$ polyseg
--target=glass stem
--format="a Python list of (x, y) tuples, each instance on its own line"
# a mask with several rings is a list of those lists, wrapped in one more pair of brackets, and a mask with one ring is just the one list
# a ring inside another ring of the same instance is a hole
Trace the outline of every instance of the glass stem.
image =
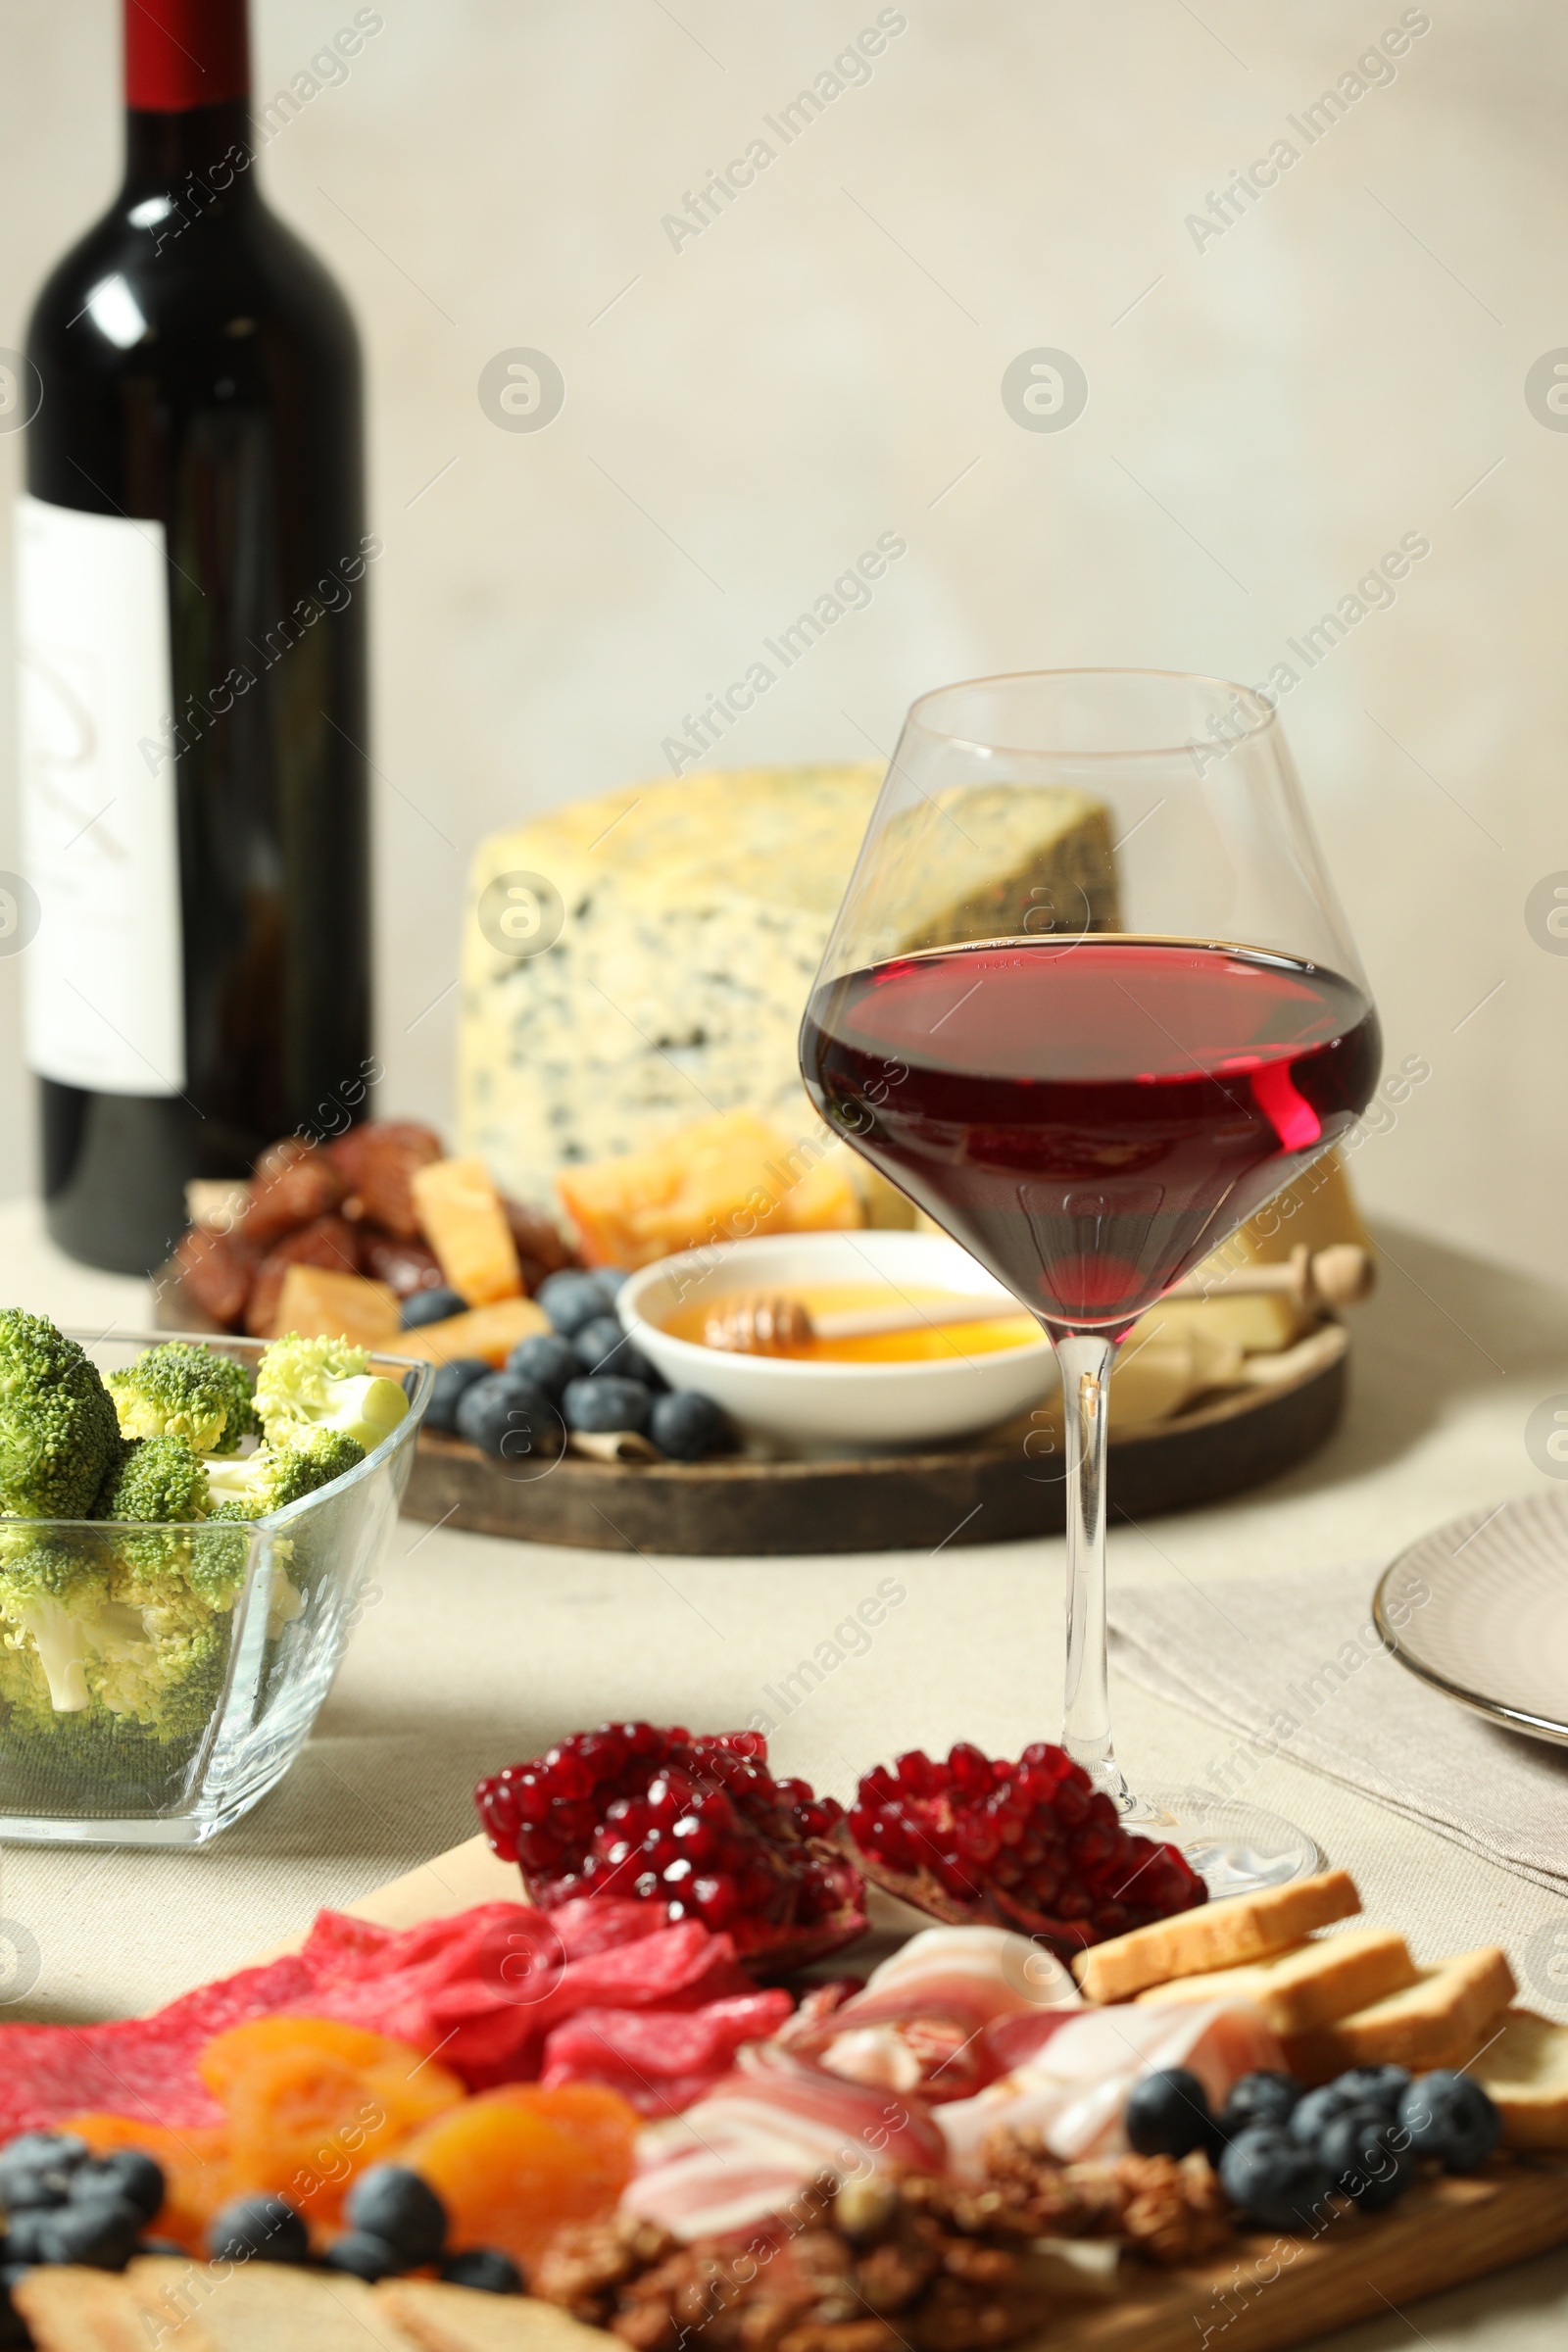
[(1065, 1688), (1062, 1742), (1070, 1756), (1088, 1772), (1096, 1788), (1124, 1809), (1133, 1801), (1112, 1750), (1109, 1714), (1106, 1609), (1105, 1484), (1109, 1375), (1116, 1348), (1110, 1339), (1096, 1335), (1055, 1336), (1062, 1383), (1067, 1467), (1066, 1509), (1067, 1565)]

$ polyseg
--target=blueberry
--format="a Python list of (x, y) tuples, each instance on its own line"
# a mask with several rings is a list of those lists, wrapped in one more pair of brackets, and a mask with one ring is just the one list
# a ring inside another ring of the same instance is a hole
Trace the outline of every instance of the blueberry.
[(568, 1382), (578, 1377), (582, 1368), (573, 1343), (554, 1332), (530, 1336), (517, 1344), (507, 1359), (507, 1371), (532, 1382), (553, 1400), (558, 1400)]
[(85, 2143), (74, 2135), (32, 2131), (12, 2140), (0, 2153), (0, 2206), (15, 2211), (60, 2206), (69, 2197), (72, 2177), (89, 2154)]
[(213, 2261), (244, 2262), (254, 2260), (303, 2266), (309, 2256), (309, 2238), (305, 2222), (294, 2208), (279, 2196), (258, 2195), (234, 2200), (222, 2207), (208, 2226), (206, 2250)]
[(187, 2249), (176, 2241), (154, 2235), (145, 2235), (138, 2242), (136, 2250), (138, 2256), (153, 2256), (187, 2259)]
[(68, 2203), (71, 2192), (71, 2176), (66, 2172), (40, 2170), (7, 2175), (0, 2186), (0, 2196), (7, 2211), (14, 2213), (58, 2209)]
[(1213, 2127), (1206, 2094), (1200, 2080), (1184, 2068), (1170, 2068), (1147, 2073), (1134, 2083), (1126, 2104), (1125, 2127), (1128, 2143), (1136, 2154), (1181, 2157), (1209, 2143)]
[[(33, 2259), (52, 2264), (71, 2264), (118, 2271), (124, 2267), (135, 2247), (147, 2218), (124, 2197), (110, 2195), (75, 2203), (54, 2212), (16, 2216), (8, 2248), (26, 2256), (29, 2235)], [(16, 2239), (17, 2226), (24, 2221), (32, 2226), (19, 2246)]]
[(521, 2294), (524, 2282), (518, 2268), (506, 2253), (491, 2248), (477, 2247), (448, 2257), (441, 2267), (440, 2276), (445, 2282), (494, 2294)]
[(372, 2284), (385, 2278), (395, 2276), (410, 2267), (387, 2240), (363, 2230), (354, 2230), (338, 2238), (323, 2256), (324, 2265), (329, 2269), (355, 2277)]
[(1332, 2086), (1356, 2103), (1375, 2107), (1391, 2116), (1396, 2114), (1401, 2097), (1411, 2079), (1408, 2070), (1395, 2065), (1379, 2065), (1350, 2070), (1337, 2078)]
[(1447, 2070), (1436, 2070), (1408, 2083), (1399, 2099), (1398, 2120), (1417, 2158), (1438, 2158), (1448, 2172), (1461, 2173), (1477, 2168), (1497, 2143), (1501, 2129), (1498, 2111), (1487, 2092), (1470, 2077)]
[(444, 2247), (448, 2223), (446, 2208), (439, 2196), (418, 2174), (398, 2165), (382, 2164), (370, 2168), (359, 2178), (346, 2199), (345, 2214), (354, 2230), (379, 2237), (393, 2247), (402, 2266), (412, 2269), (439, 2261)]
[(71, 2194), (74, 2202), (118, 2195), (136, 2208), (147, 2223), (155, 2219), (164, 2203), (167, 2184), (163, 2169), (149, 2154), (133, 2148), (123, 2148), (98, 2157), (81, 2166), (73, 2178)]
[(453, 1289), (444, 1286), (416, 1291), (402, 1301), (401, 1327), (406, 1330), (421, 1328), (466, 1312), (467, 1302)]
[(654, 1400), (648, 1388), (640, 1381), (612, 1375), (580, 1378), (570, 1383), (564, 1394), (563, 1406), (568, 1427), (577, 1431), (610, 1433), (646, 1430)]
[(1242, 2078), (1233, 2085), (1220, 2120), (1221, 2131), (1228, 2139), (1250, 2126), (1264, 2124), (1285, 2127), (1302, 2096), (1302, 2085), (1290, 2075), (1272, 2071), (1256, 2071)]
[(437, 1368), (425, 1416), (425, 1427), (449, 1433), (455, 1430), (458, 1405), (468, 1389), (493, 1372), (490, 1363), (478, 1358), (456, 1358)]
[(594, 1275), (578, 1271), (566, 1270), (550, 1275), (540, 1286), (536, 1296), (537, 1303), (545, 1310), (555, 1331), (570, 1338), (588, 1322), (605, 1314), (608, 1296)]
[(601, 1315), (579, 1329), (572, 1339), (580, 1369), (591, 1377), (610, 1374), (637, 1380), (652, 1388), (662, 1385), (660, 1377), (641, 1350), (631, 1341), (614, 1315)]
[(602, 1267), (593, 1270), (591, 1279), (598, 1285), (607, 1300), (613, 1307), (620, 1292), (629, 1278), (625, 1270), (613, 1267)]
[(1353, 2095), (1348, 2095), (1335, 2082), (1307, 2091), (1291, 2114), (1289, 2129), (1299, 2141), (1308, 2146), (1315, 2145), (1330, 2123), (1359, 2104)]
[(550, 1457), (561, 1450), (561, 1415), (543, 1390), (512, 1373), (499, 1373), (475, 1383), (461, 1399), (457, 1415), (458, 1434), (496, 1460), (518, 1464)]
[(665, 1456), (678, 1461), (698, 1461), (724, 1443), (728, 1429), (723, 1411), (710, 1396), (687, 1389), (660, 1396), (654, 1399), (649, 1434)]
[(1219, 2164), (1220, 2181), (1231, 2201), (1266, 2225), (1284, 2230), (1309, 2226), (1332, 2186), (1329, 2173), (1315, 2152), (1279, 2126), (1259, 2125), (1243, 2130), (1225, 2148)]
[(1395, 2203), (1415, 2179), (1415, 2163), (1405, 2135), (1387, 2109), (1363, 2104), (1341, 2113), (1326, 2127), (1318, 2141), (1318, 2152), (1335, 2185), (1353, 2200), (1361, 2212), (1376, 2213)]

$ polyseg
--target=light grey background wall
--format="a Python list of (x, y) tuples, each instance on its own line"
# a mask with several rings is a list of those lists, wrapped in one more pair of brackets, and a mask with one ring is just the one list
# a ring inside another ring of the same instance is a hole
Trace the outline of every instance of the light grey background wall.
[[(1325, 844), (1381, 1000), (1392, 1063), (1417, 1054), (1432, 1072), (1355, 1155), (1370, 1205), (1503, 1258), (1567, 1275), (1568, 956), (1543, 918), (1568, 856), (1562, 629), (1568, 422), (1544, 396), (1568, 329), (1568, 20), (1551, 0), (900, 0), (870, 66), (833, 63), (880, 14), (873, 0), (379, 0), (383, 23), (340, 80), (309, 94), (312, 59), (355, 14), (354, 0), (254, 0), (260, 91), (305, 95), (264, 154), (271, 196), (340, 274), (363, 321), (371, 385), (372, 518), (388, 544), (374, 586), (379, 1021), (386, 1106), (449, 1117), (456, 937), (467, 856), (479, 834), (552, 803), (669, 770), (663, 741), (885, 530), (907, 539), (908, 556), (733, 728), (733, 762), (886, 750), (914, 692), (950, 677), (1018, 666), (1129, 662), (1265, 679), (1278, 662), (1300, 673), (1283, 708)], [(39, 273), (109, 195), (118, 169), (118, 11), (113, 0), (0, 0), (0, 344), (17, 344)], [(564, 377), (565, 406), (544, 431), (503, 430), (480, 403), (486, 364), (519, 347), (544, 351)], [(1041, 347), (1068, 352), (1088, 377), (1088, 408), (1062, 430), (1026, 429), (1003, 403), (1008, 365)], [(19, 959), (0, 957), (0, 1195), (30, 1182), (30, 1105), (18, 1052)], [(664, 222), (758, 138), (774, 156), (697, 235)], [(1357, 581), (1408, 533), (1430, 543), (1388, 604), (1355, 618)], [(0, 866), (16, 861), (9, 666), (0, 661)], [(1338, 608), (1346, 633), (1311, 668), (1287, 644)], [(824, 103), (788, 141), (766, 120), (813, 85)], [(20, 476), (21, 435), (0, 433), (0, 512)], [(1262, 158), (1251, 198), (1223, 191)]]

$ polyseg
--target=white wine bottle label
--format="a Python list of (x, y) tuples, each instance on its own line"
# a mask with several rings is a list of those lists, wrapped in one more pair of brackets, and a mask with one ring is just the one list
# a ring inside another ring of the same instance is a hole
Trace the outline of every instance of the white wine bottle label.
[(25, 958), (25, 1052), (34, 1073), (85, 1090), (146, 1097), (177, 1096), (186, 1084), (183, 972), (175, 786), (169, 717), (172, 705), (165, 532), (162, 523), (78, 512), (24, 495), (17, 508), (23, 865), (40, 904), (40, 926)]

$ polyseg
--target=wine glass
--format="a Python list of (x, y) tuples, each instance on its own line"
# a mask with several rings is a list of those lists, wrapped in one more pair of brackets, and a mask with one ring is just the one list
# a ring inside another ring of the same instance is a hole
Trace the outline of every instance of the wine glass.
[(1025, 1302), (1053, 1339), (1060, 1365), (1067, 1452), (1067, 1622), (1063, 1745), (1130, 1821), (1176, 1840), (1215, 1893), (1287, 1881), (1320, 1866), (1315, 1842), (1277, 1816), (1189, 1791), (1135, 1799), (1114, 1758), (1108, 1711), (1105, 1594), (1106, 1391), (1115, 1349), (1136, 1320), (1345, 1132), (1367, 1104), (1379, 1073), (1381, 1039), (1369, 989), (1317, 852), (1276, 710), (1255, 692), (1215, 679), (1157, 671), (1086, 669), (985, 678), (929, 692), (910, 709), (808, 1004), (799, 1052), (808, 1092), (825, 1120)]

